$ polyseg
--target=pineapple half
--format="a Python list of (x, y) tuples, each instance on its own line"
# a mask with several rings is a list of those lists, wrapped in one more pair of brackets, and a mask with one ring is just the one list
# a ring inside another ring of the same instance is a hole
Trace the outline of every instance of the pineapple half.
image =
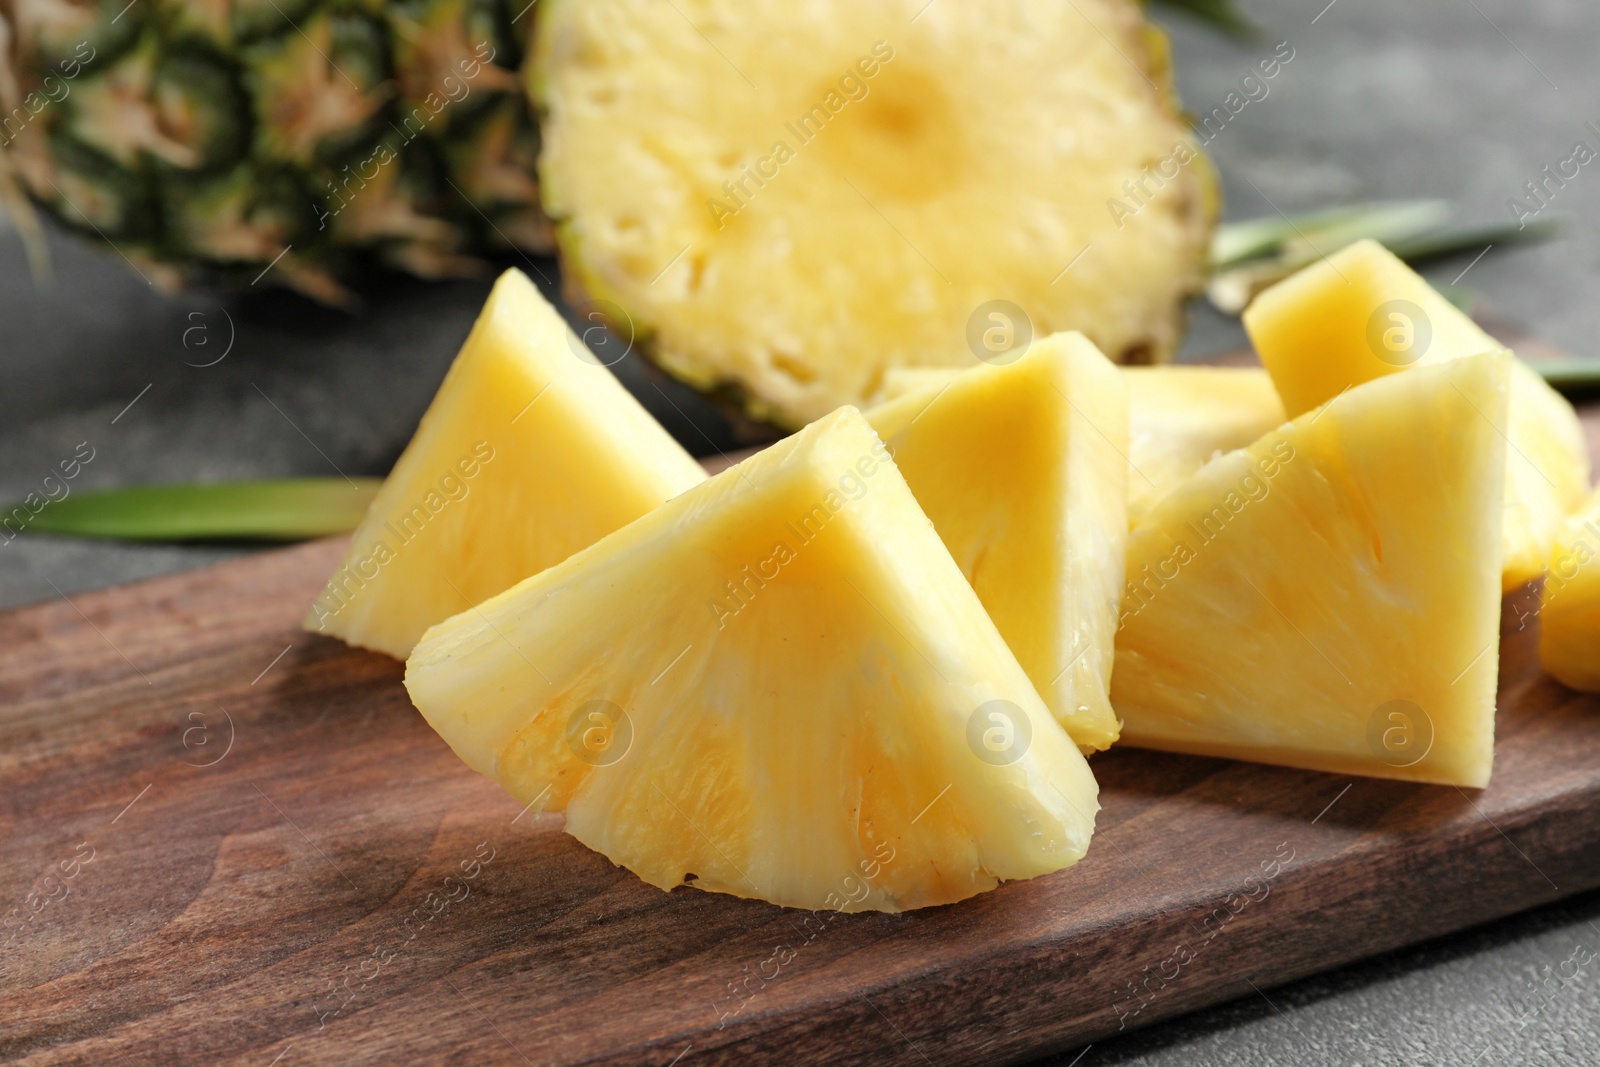
[(422, 714), (470, 767), (497, 780), (522, 804), (565, 812), (567, 832), (658, 888), (681, 884), (808, 909), (897, 911), (959, 900), (1011, 880), (1067, 868), (1085, 853), (1092, 830), (1098, 789), (1081, 754), (1051, 716), (914, 499), (882, 444), (855, 409), (842, 409), (663, 506), (548, 571), (430, 630), (408, 661), (405, 684)]
[(1542, 591), (1540, 660), (1546, 672), (1573, 689), (1600, 692), (1600, 491), (1596, 492), (1584, 509), (1569, 521), (1554, 551)]
[(1133, 0), (999, 0), (983, 4), (829, 0), (804, 5), (706, 0), (544, 0), (529, 77), (543, 116), (540, 173), (575, 305), (594, 305), (639, 337), (662, 367), (703, 389), (727, 388), (755, 415), (796, 427), (843, 404), (877, 400), (881, 381), (897, 366), (965, 366), (979, 353), (1064, 330), (1079, 330), (1120, 363), (1167, 358), (1180, 338), (1182, 299), (1200, 286), (1215, 208), (1214, 179), (1173, 98), (1166, 42)]
[(1217, 458), (1158, 502), (1131, 536), (1112, 694), (1127, 744), (1330, 771), (1482, 787), (1492, 766), (1500, 604), (1500, 517), (1511, 356), (1491, 352), (1366, 382), (1243, 449)]
[(1174, 366), (1124, 368), (1129, 403), (1128, 510), (1129, 526), (1137, 526), (1158, 500), (1218, 454), (1245, 447), (1287, 420), (1269, 374), (1262, 368)]
[[(1244, 324), (1291, 417), (1311, 409), (1354, 385), (1416, 366), (1504, 348), (1395, 255), (1376, 242), (1363, 239), (1260, 293), (1243, 313)], [(1567, 517), (1581, 507), (1588, 490), (1590, 470), (1586, 439), (1573, 406), (1526, 364), (1514, 360), (1507, 436), (1509, 446), (1505, 484), (1503, 590), (1508, 591), (1541, 575)]]
[(347, 302), (343, 279), (371, 260), (431, 278), (479, 271), (476, 255), (515, 249), (548, 251), (552, 243), (535, 176), (538, 135), (518, 74), (530, 23), (511, 0), (238, 0), (204, 3), (180, 0), (0, 0), (0, 193), (19, 216), (19, 186), (68, 227), (113, 243), (149, 280), (168, 286), (213, 275), (288, 285), (327, 303)]
[(978, 365), (946, 381), (869, 411), (867, 417), (887, 445), (914, 494), (1041, 696), (1074, 741), (1086, 752), (1105, 749), (1116, 740), (1120, 726), (1109, 702), (1109, 685), (1126, 539), (1128, 392), (1120, 372), (1081, 334), (1052, 335), (1010, 365)]
[(308, 613), (304, 627), (404, 659), (429, 627), (558, 562), (706, 479), (704, 471), (595, 358), (521, 272), (511, 269), (501, 277), (423, 419), (353, 536), (349, 553)]

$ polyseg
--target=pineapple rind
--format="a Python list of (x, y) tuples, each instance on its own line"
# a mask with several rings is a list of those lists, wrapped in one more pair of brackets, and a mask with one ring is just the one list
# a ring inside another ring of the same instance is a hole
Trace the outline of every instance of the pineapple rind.
[[(1503, 353), (1468, 357), (1370, 381), (1241, 450), (1218, 457), (1158, 503), (1131, 536), (1112, 699), (1124, 722), (1124, 744), (1332, 771), (1481, 787), (1487, 783), (1492, 761), (1500, 602), (1500, 515), (1511, 358)], [(1412, 726), (1431, 728), (1432, 745), (1399, 759), (1372, 739), (1390, 736), (1373, 720), (1396, 700), (1421, 710)]]
[[(498, 780), (521, 803), (565, 813), (569, 833), (663, 890), (684, 884), (794, 907), (895, 911), (958, 900), (1006, 881), (1059, 870), (1082, 857), (1092, 831), (1097, 789), (1082, 756), (1048, 712), (859, 412), (846, 408), (708, 481), (573, 557), (429, 631), (408, 661), (406, 685), (420, 711), (469, 766)], [(1026, 752), (1005, 766), (984, 762), (967, 743), (972, 713), (996, 699), (1009, 700), (1033, 734)], [(597, 700), (625, 710), (633, 740), (616, 762), (593, 764), (576, 756), (567, 725)]]
[(887, 444), (918, 500), (1056, 719), (1086, 753), (1106, 749), (1116, 740), (1120, 727), (1108, 695), (1127, 531), (1128, 397), (1122, 374), (1080, 333), (1044, 338), (1013, 364), (980, 365), (870, 411), (867, 417)]
[(554, 564), (705, 479), (705, 472), (592, 356), (521, 271), (504, 273), (415, 433), (354, 535), (350, 552), (306, 617), (305, 627), (404, 659), (428, 627)]
[[(305, 0), (218, 5), (179, 0), (91, 0), (0, 0), (0, 115), (30, 114), (0, 133), (0, 169), (9, 165), (36, 203), (85, 236), (109, 241), (157, 283), (221, 279), (292, 287), (327, 303), (349, 302), (344, 282), (376, 263), (432, 277), (483, 273), (483, 256), (514, 248), (547, 253), (554, 241), (540, 207), (534, 164), (539, 137), (517, 73), (531, 18), (514, 21), (520, 7), (503, 0)], [(218, 184), (254, 192), (245, 204), (216, 194)], [(354, 211), (367, 216), (361, 226), (343, 225)]]

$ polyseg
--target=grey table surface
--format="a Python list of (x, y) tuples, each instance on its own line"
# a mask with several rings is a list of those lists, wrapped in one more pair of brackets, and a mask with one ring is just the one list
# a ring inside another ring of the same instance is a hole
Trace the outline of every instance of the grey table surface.
[[(302, 475), (383, 475), (403, 447), (487, 292), (487, 280), (433, 285), (399, 280), (358, 317), (323, 311), (279, 293), (223, 302), (203, 292), (168, 298), (151, 290), (119, 257), (54, 234), (55, 283), (44, 289), (30, 280), (20, 246), (0, 215), (0, 499), (22, 498), (83, 441), (95, 450), (74, 488)], [(1512, 219), (1508, 201), (1582, 142), (1600, 150), (1600, 65), (1600, 13), (1589, 0), (1474, 0), (1404, 4), (1351, 0), (1245, 0), (1263, 32), (1252, 42), (1224, 38), (1179, 14), (1158, 13), (1172, 32), (1183, 98), (1192, 112), (1207, 113), (1283, 40), (1295, 56), (1208, 145), (1222, 174), (1229, 219), (1377, 198), (1441, 197), (1471, 221)], [(1547, 989), (1541, 1011), (1526, 1019), (1534, 991), (1580, 946), (1600, 953), (1600, 894), (1590, 894), (1096, 1044), (1049, 1061), (1055, 1065), (1600, 1064), (1600, 963)], [(1548, 212), (1569, 220), (1563, 239), (1539, 246), (1499, 247), (1438, 264), (1430, 275), (1475, 289), (1492, 309), (1567, 350), (1600, 357), (1600, 165), (1589, 165), (1557, 191)], [(126, 545), (25, 537), (0, 545), (0, 607), (16, 606), (206, 564), (249, 549)], [(698, 455), (737, 447), (729, 427), (692, 391), (658, 380), (631, 355), (616, 370), (647, 406)], [(1238, 324), (1197, 303), (1184, 356), (1189, 359), (1243, 344)], [(559, 275), (553, 261), (521, 264), (553, 294)]]

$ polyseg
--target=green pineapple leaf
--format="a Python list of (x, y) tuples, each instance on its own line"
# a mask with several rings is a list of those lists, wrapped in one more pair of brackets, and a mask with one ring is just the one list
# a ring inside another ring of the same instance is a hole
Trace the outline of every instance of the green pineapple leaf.
[(1219, 226), (1211, 247), (1211, 276), (1205, 293), (1213, 305), (1225, 314), (1236, 315), (1263, 289), (1357, 240), (1367, 238), (1377, 240), (1403, 259), (1413, 263), (1456, 253), (1486, 251), (1489, 247), (1545, 239), (1560, 232), (1562, 221), (1552, 218), (1521, 225), (1512, 222), (1470, 225), (1448, 225), (1449, 206), (1437, 199), (1364, 203), (1292, 216), (1272, 216)]
[(297, 541), (347, 532), (357, 527), (382, 482), (378, 479), (310, 478), (188, 485), (143, 486), (76, 494), (32, 508), (20, 503), (0, 511), (0, 517), (20, 522), (27, 531), (95, 538), (142, 541)]

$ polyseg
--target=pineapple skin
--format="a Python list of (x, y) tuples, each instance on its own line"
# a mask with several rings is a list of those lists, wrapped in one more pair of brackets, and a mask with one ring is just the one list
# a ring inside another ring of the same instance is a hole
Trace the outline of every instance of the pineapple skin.
[(1540, 660), (1545, 671), (1570, 688), (1600, 693), (1600, 491), (1596, 491), (1584, 509), (1570, 520), (1554, 550), (1541, 595), (1541, 621)]
[[(1504, 347), (1432, 288), (1420, 275), (1376, 241), (1363, 239), (1261, 292), (1243, 313), (1244, 324), (1291, 417), (1300, 415), (1357, 384), (1417, 366), (1498, 350)], [(1590, 467), (1586, 439), (1573, 406), (1525, 363), (1514, 359), (1507, 435), (1509, 446), (1505, 484), (1503, 591), (1509, 592), (1541, 575), (1567, 518), (1582, 506), (1589, 487)], [(1402, 344), (1394, 352), (1383, 347), (1390, 343)]]
[[(563, 72), (607, 60), (627, 45), (595, 38), (588, 4), (576, 0), (548, 0), (541, 4), (534, 56), (527, 69), (528, 87), (545, 126), (540, 173), (562, 263), (566, 300), (638, 339), (639, 350), (663, 369), (752, 418), (795, 429), (842, 405), (867, 406), (893, 397), (879, 386), (906, 367), (971, 365), (968, 342), (946, 306), (930, 313), (926, 290), (951, 282), (920, 250), (906, 257), (907, 275), (881, 287), (843, 283), (805, 310), (758, 292), (717, 302), (701, 300), (698, 321), (680, 321), (672, 303), (718, 270), (707, 265), (694, 223), (658, 257), (636, 242), (640, 217), (651, 227), (693, 187), (723, 195), (722, 178), (744, 179), (720, 160), (694, 158), (705, 140), (698, 129), (662, 150), (660, 131), (650, 128), (632, 153), (607, 146), (604, 155), (629, 182), (647, 190), (615, 218), (599, 217), (582, 203), (596, 176), (589, 146), (568, 166), (563, 117), (590, 88), (575, 93), (563, 85)], [(1203, 287), (1210, 236), (1220, 212), (1220, 182), (1191, 134), (1176, 92), (1168, 39), (1133, 0), (1096, 0), (1081, 28), (1096, 47), (1106, 42), (1124, 74), (1133, 63), (1134, 85), (1110, 103), (1096, 98), (1095, 109), (1113, 110), (1146, 129), (1161, 127), (1161, 166), (1177, 161), (1176, 174), (1151, 197), (1148, 183), (1130, 194), (1125, 183), (1151, 182), (1150, 169), (1125, 160), (1106, 160), (1102, 145), (1090, 144), (1087, 162), (1047, 163), (1092, 188), (1073, 209), (1091, 238), (1064, 251), (1050, 246), (1060, 222), (1021, 219), (1005, 240), (1043, 253), (1008, 277), (957, 279), (961, 319), (998, 290), (1028, 289), (1022, 299), (1036, 335), (1081, 331), (1116, 363), (1147, 364), (1169, 362), (1185, 333), (1184, 301)], [(867, 260), (888, 261), (883, 249), (863, 243), (835, 248), (796, 277), (799, 287), (829, 288), (823, 277)], [(603, 0), (607, 9), (592, 16), (593, 24), (629, 28), (617, 38), (638, 38), (624, 1)], [(1026, 0), (997, 4), (993, 21), (1025, 25), (1038, 14)], [(1084, 269), (1115, 281), (1084, 281), (1061, 268), (1092, 248), (1105, 259)], [(971, 234), (948, 252), (959, 272), (992, 235)], [(720, 30), (741, 25), (705, 3), (691, 15)], [(824, 317), (834, 320), (813, 345), (791, 323)], [(764, 278), (769, 263), (724, 263), (726, 274)], [(760, 133), (745, 130), (766, 149), (767, 133), (785, 136), (789, 126), (762, 123)], [(684, 181), (664, 181), (648, 167), (683, 168)], [(959, 232), (962, 206), (948, 208), (943, 225)], [(906, 252), (904, 235), (890, 233), (889, 255)], [(870, 328), (888, 339), (872, 346), (859, 339)], [(791, 231), (803, 234), (816, 219), (796, 218)], [(907, 280), (927, 263), (932, 275)], [(740, 324), (724, 337), (717, 323)], [(952, 79), (952, 93), (973, 93)], [(869, 309), (837, 312), (849, 302)], [(841, 243), (863, 236), (850, 229)], [(681, 246), (688, 255), (668, 263)], [(636, 81), (630, 69), (623, 92)], [(786, 282), (767, 289), (782, 294)]]
[(534, 174), (539, 138), (518, 77), (531, 20), (514, 0), (232, 0), (214, 4), (187, 0), (92, 0), (0, 0), (0, 187), (14, 213), (25, 211), (21, 192), (72, 230), (113, 245), (148, 279), (165, 288), (216, 280), (286, 285), (327, 304), (350, 303), (345, 281), (378, 264), (431, 278), (483, 273), (480, 256), (514, 249), (543, 252), (553, 245)]

